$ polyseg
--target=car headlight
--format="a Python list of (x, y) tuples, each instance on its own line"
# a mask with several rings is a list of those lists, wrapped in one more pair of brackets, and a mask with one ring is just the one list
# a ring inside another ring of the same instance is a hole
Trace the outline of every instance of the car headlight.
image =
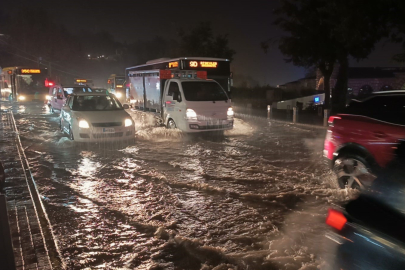
[(17, 99), (21, 100), (25, 100), (27, 98), (25, 96), (21, 95), (17, 97), (19, 98)]
[(229, 107), (227, 112), (227, 116), (234, 116), (234, 112), (232, 108), (233, 107)]
[(125, 119), (125, 127), (128, 127), (133, 125), (133, 123), (131, 119)]
[(51, 100), (51, 96), (47, 95), (46, 94), (46, 99), (49, 100)]
[(186, 118), (189, 119), (196, 119), (197, 117), (197, 115), (195, 111), (191, 109), (187, 109), (186, 112)]
[(118, 93), (120, 92), (116, 93), (115, 92), (115, 96), (118, 98), (121, 98), (122, 97), (122, 93)]
[(85, 120), (79, 120), (79, 127), (82, 128), (89, 128), (89, 125), (87, 121)]

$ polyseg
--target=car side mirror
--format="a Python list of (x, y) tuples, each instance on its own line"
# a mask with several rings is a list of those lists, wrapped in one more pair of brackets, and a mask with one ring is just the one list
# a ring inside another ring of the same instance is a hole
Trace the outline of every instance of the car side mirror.
[(123, 108), (125, 109), (129, 109), (129, 105), (127, 104), (123, 104)]

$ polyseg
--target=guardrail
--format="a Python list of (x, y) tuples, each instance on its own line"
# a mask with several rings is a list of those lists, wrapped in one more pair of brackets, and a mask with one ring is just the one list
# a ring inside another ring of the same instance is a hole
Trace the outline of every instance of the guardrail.
[(317, 127), (322, 128), (326, 128), (329, 115), (329, 110), (326, 110), (318, 112), (305, 111), (299, 110), (296, 106), (288, 110), (283, 110), (273, 109), (271, 105), (268, 105), (266, 109), (258, 108), (252, 108), (248, 103), (246, 107), (238, 106), (233, 106), (235, 113), (240, 116), (249, 116), (265, 118), (272, 121), (277, 121), (294, 124), (301, 125)]

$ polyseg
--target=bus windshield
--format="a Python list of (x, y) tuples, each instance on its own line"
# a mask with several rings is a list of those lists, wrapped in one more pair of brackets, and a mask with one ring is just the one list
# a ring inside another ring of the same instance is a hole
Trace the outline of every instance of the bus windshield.
[(218, 83), (214, 82), (205, 82), (191, 81), (189, 82), (182, 82), (182, 86), (184, 95), (187, 101), (228, 101), (228, 96)]
[(72, 106), (72, 110), (77, 111), (108, 111), (123, 110), (123, 108), (119, 101), (114, 97), (105, 95), (78, 95), (80, 96), (75, 96), (73, 102)]
[(115, 84), (118, 85), (124, 85), (125, 79), (125, 77), (120, 78), (122, 77), (118, 78), (115, 79)]
[(18, 92), (23, 93), (27, 93), (43, 92), (47, 90), (44, 83), (46, 76), (46, 74), (32, 74), (28, 75), (18, 75), (16, 76), (17, 80), (16, 80), (18, 91)]

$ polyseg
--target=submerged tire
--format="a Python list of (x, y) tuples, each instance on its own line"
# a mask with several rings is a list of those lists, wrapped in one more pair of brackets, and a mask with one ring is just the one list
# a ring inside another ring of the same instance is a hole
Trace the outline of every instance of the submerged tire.
[(333, 166), (333, 170), (337, 177), (339, 187), (343, 189), (346, 188), (352, 188), (361, 190), (371, 185), (371, 184), (376, 177), (372, 171), (371, 167), (365, 159), (360, 156), (349, 154), (345, 154), (347, 155), (340, 156), (336, 159)]
[(175, 120), (170, 119), (168, 122), (167, 127), (169, 129), (176, 129), (177, 127), (174, 121)]

